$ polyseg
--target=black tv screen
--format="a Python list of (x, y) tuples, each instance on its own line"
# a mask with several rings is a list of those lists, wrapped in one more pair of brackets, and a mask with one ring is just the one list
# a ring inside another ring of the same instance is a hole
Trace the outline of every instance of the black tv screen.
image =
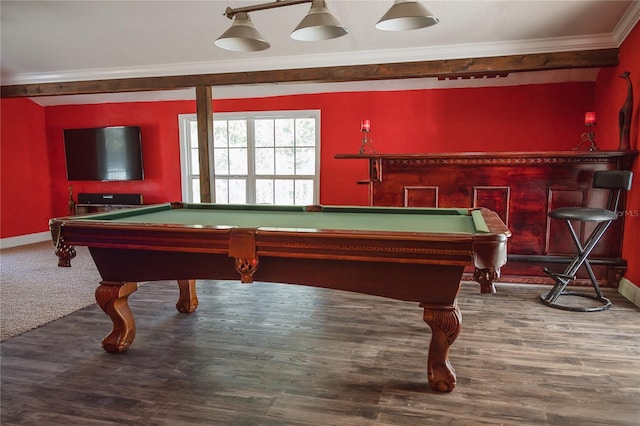
[(67, 180), (96, 180), (103, 181), (142, 180), (144, 176), (143, 169), (140, 126), (117, 126), (113, 127), (73, 129), (64, 129), (64, 139), (67, 175)]

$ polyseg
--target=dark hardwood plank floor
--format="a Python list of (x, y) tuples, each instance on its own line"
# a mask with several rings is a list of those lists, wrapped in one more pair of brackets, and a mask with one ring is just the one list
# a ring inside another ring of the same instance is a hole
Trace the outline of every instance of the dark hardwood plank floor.
[(449, 355), (458, 375), (458, 386), (451, 394), (432, 393), (426, 381), (426, 363), (430, 331), (417, 304), (328, 290), (263, 283), (244, 285), (233, 282), (199, 281), (200, 308), (190, 316), (176, 312), (177, 285), (171, 282), (145, 283), (129, 300), (137, 322), (137, 336), (131, 348), (123, 354), (104, 353), (99, 342), (110, 329), (110, 321), (96, 305), (1, 343), (1, 425), (112, 424), (160, 425), (420, 425), (440, 423), (462, 425), (640, 425), (640, 310), (613, 291), (606, 292), (615, 301), (612, 310), (599, 313), (575, 313), (549, 308), (538, 303), (538, 295), (548, 288), (532, 286), (499, 285), (496, 295), (481, 295), (476, 284), (464, 284), (459, 301), (463, 316), (462, 330)]

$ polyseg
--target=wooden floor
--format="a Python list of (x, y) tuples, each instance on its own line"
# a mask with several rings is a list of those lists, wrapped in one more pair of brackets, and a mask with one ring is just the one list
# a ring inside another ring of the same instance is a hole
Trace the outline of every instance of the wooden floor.
[(640, 425), (640, 310), (613, 292), (614, 308), (603, 313), (576, 313), (549, 308), (537, 302), (541, 287), (499, 285), (496, 295), (480, 295), (477, 284), (464, 284), (459, 302), (463, 315), (462, 332), (449, 353), (458, 375), (458, 386), (451, 394), (432, 393), (426, 382), (426, 362), (430, 332), (416, 304), (322, 289), (261, 283), (249, 285), (227, 282), (199, 281), (200, 308), (191, 316), (176, 312), (177, 286), (170, 282), (146, 283), (129, 299), (139, 330), (131, 349), (122, 354), (108, 354), (100, 348), (100, 339), (110, 330), (110, 321), (96, 305), (2, 343), (1, 425), (105, 425), (109, 424), (166, 425), (196, 424), (215, 425), (419, 425), (439, 423), (462, 425)]

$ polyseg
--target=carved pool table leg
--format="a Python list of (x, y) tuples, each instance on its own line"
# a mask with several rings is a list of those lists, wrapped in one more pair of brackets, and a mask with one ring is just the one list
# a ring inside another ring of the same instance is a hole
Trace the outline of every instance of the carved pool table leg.
[(59, 236), (56, 246), (55, 253), (58, 258), (58, 267), (71, 267), (71, 259), (76, 258), (76, 251), (74, 246), (65, 244), (63, 238)]
[(448, 359), (449, 346), (453, 343), (460, 333), (462, 317), (456, 302), (451, 306), (443, 306), (424, 304), (419, 305), (424, 308), (424, 314), (423, 319), (430, 327), (432, 331), (432, 337), (430, 342), (428, 360), (428, 379), (431, 389), (435, 391), (446, 392), (450, 392), (455, 388), (456, 382), (456, 376), (455, 371)]
[(497, 270), (488, 268), (484, 269), (475, 268), (473, 279), (480, 284), (482, 294), (492, 294), (497, 293), (493, 282), (501, 276)]
[(95, 294), (97, 303), (106, 314), (111, 318), (113, 325), (112, 331), (103, 339), (102, 344), (103, 348), (108, 352), (116, 353), (126, 351), (134, 339), (136, 330), (134, 318), (128, 304), (128, 296), (137, 290), (137, 282), (122, 282), (102, 281), (96, 290)]
[(235, 258), (235, 265), (236, 271), (241, 274), (241, 283), (253, 283), (253, 275), (256, 271), (258, 267), (259, 261), (257, 257), (252, 257), (248, 258)]
[(195, 311), (198, 306), (199, 302), (197, 297), (195, 285), (197, 280), (178, 280), (179, 291), (180, 291), (179, 299), (176, 305), (177, 310), (182, 313), (191, 313)]

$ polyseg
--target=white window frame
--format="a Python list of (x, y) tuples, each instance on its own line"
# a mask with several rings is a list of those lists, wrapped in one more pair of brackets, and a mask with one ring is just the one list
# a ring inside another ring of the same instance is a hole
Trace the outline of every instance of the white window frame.
[[(254, 163), (255, 144), (253, 140), (254, 136), (252, 121), (258, 119), (289, 119), (314, 117), (316, 124), (315, 139), (315, 174), (313, 178), (313, 204), (319, 204), (320, 192), (320, 168), (321, 114), (320, 110), (280, 110), (276, 111), (219, 113), (213, 113), (213, 120), (234, 120), (245, 119), (250, 122), (247, 131), (249, 140), (248, 144), (249, 150), (248, 156), (249, 166), (247, 182), (247, 194), (255, 193), (255, 181), (256, 177)], [(191, 182), (195, 175), (192, 173), (193, 167), (191, 163), (190, 142), (190, 122), (197, 121), (197, 114), (178, 114), (180, 147), (181, 180), (182, 198), (183, 202), (193, 202), (193, 192)], [(281, 178), (295, 178), (295, 176), (277, 176)], [(215, 182), (211, 182), (212, 190), (215, 186)], [(215, 178), (215, 169), (213, 173)]]

